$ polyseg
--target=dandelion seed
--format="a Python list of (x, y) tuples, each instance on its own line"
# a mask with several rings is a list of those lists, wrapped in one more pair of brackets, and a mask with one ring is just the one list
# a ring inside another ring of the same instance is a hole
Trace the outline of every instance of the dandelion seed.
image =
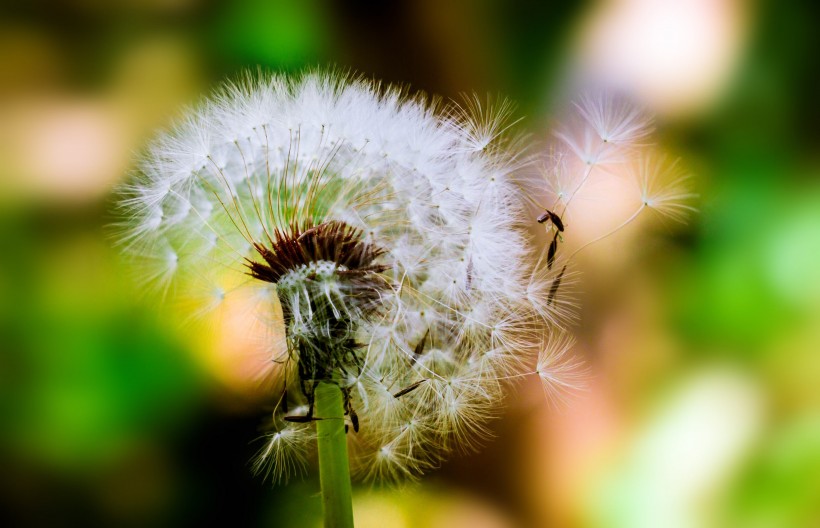
[(254, 473), (269, 477), (278, 482), (286, 481), (290, 476), (303, 472), (307, 465), (307, 456), (310, 443), (313, 439), (313, 434), (309, 427), (303, 424), (288, 424), (288, 425), (264, 436), (265, 445), (261, 449), (253, 464), (252, 469)]
[(637, 163), (634, 171), (641, 195), (641, 203), (651, 210), (666, 218), (681, 222), (696, 209), (688, 203), (695, 197), (694, 193), (689, 192), (685, 185), (689, 177), (687, 173), (681, 168), (679, 160), (672, 160), (662, 155), (655, 154), (646, 156)]
[(618, 145), (637, 145), (648, 139), (653, 130), (653, 119), (650, 115), (635, 105), (605, 89), (582, 93), (575, 104), (579, 113), (592, 128), (602, 142)]
[(563, 332), (556, 335), (551, 335), (543, 341), (538, 356), (538, 361), (536, 367), (536, 373), (541, 380), (546, 395), (549, 401), (558, 404), (582, 388), (586, 376), (582, 365), (570, 355), (576, 340), (569, 334)]

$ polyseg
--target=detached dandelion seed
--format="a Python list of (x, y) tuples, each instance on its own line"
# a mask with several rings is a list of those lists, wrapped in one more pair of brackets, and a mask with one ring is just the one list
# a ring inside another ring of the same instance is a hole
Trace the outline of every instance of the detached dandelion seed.
[(697, 210), (688, 203), (696, 196), (687, 189), (686, 185), (689, 175), (681, 168), (679, 159), (671, 159), (662, 155), (655, 154), (645, 156), (637, 162), (633, 169), (636, 176), (636, 181), (640, 191), (642, 205), (655, 212), (663, 218), (683, 222), (688, 215)]
[(602, 143), (613, 144), (623, 146), (639, 146), (648, 140), (653, 131), (653, 120), (651, 115), (608, 90), (596, 90), (582, 93), (575, 105), (579, 113)]
[(552, 335), (543, 341), (539, 351), (536, 372), (542, 383), (546, 397), (553, 403), (559, 403), (574, 393), (581, 387), (586, 376), (582, 364), (570, 356), (571, 351), (575, 344), (575, 339), (567, 333)]

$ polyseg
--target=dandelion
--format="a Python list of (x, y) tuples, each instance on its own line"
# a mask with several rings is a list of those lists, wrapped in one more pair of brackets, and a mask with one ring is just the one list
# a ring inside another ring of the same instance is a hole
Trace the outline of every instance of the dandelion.
[[(509, 132), (511, 108), (503, 102), (493, 110), (470, 98), (464, 105), (447, 105), (336, 72), (310, 72), (297, 77), (273, 76), (253, 78), (228, 86), (152, 145), (134, 182), (124, 188), (120, 204), (126, 217), (119, 242), (145, 266), (142, 276), (156, 290), (197, 305), (193, 311), (199, 316), (241, 294), (258, 300), (259, 313), (254, 314), (284, 339), (284, 347), (272, 347), (269, 359), (276, 379), (271, 397), (276, 403), (252, 469), (279, 481), (301, 471), (316, 448), (327, 524), (339, 527), (352, 525), (350, 468), (364, 479), (392, 480), (417, 477), (452, 452), (474, 449), (491, 433), (487, 422), (499, 413), (505, 382), (538, 375), (552, 396), (566, 394), (578, 379), (567, 353), (572, 344), (563, 331), (573, 319), (574, 305), (566, 290), (574, 275), (557, 249), (567, 205), (602, 161), (615, 159), (614, 152), (648, 136), (643, 116), (609, 100), (582, 99), (578, 111), (590, 125), (581, 132), (587, 143), (573, 143), (570, 135), (561, 136), (588, 166), (579, 180), (562, 164), (552, 188), (561, 189), (543, 222), (556, 233), (548, 250), (535, 249), (529, 238), (531, 196), (517, 174), (526, 161)], [(680, 192), (654, 192), (647, 178), (643, 205), (678, 217)]]
[[(465, 109), (478, 110), (478, 100), (447, 108), (393, 88), (334, 73), (313, 72), (294, 78), (278, 76), (247, 80), (224, 89), (172, 131), (156, 141), (143, 162), (138, 178), (125, 188), (121, 204), (128, 219), (120, 242), (148, 268), (142, 275), (159, 292), (198, 301), (200, 314), (249, 289), (281, 308), (281, 320), (272, 322), (284, 332), (286, 347), (270, 353), (277, 380), (270, 429), (253, 469), (280, 481), (299, 471), (316, 443), (327, 519), (350, 521), (350, 465), (364, 479), (416, 478), (452, 451), (474, 449), (489, 433), (487, 420), (498, 414), (503, 380), (518, 377), (537, 341), (538, 327), (565, 313), (562, 303), (546, 309), (548, 290), (532, 285), (533, 261), (524, 226), (528, 223), (527, 200), (514, 176), (523, 161), (506, 136), (508, 106), (469, 117)], [(269, 319), (273, 309), (257, 316)]]

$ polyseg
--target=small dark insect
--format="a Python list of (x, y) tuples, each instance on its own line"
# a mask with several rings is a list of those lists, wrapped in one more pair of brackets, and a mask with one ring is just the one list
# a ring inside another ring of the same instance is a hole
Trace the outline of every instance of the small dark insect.
[(398, 398), (411, 392), (420, 386), (424, 382), (428, 380), (424, 379), (418, 381), (403, 389), (394, 394), (393, 393), (394, 398)]
[(555, 297), (560, 286), (561, 280), (566, 269), (566, 264), (562, 269), (559, 274), (553, 282), (548, 295), (547, 304), (551, 305)]
[(557, 251), (558, 243), (558, 239), (559, 231), (556, 231), (548, 249), (547, 257), (547, 261), (548, 269), (551, 269), (553, 265)]
[(545, 223), (549, 219), (560, 233), (564, 231), (564, 225), (560, 217), (555, 213), (549, 210), (545, 210), (546, 212), (542, 214), (537, 218), (537, 222), (541, 224)]

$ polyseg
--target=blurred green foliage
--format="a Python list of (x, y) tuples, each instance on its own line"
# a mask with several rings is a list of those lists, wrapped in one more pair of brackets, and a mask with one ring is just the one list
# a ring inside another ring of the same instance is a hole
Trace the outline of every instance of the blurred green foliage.
[(242, 0), (226, 4), (224, 15), (218, 19), (214, 39), (223, 46), (214, 46), (214, 51), (230, 57), (241, 64), (257, 65), (278, 70), (300, 68), (307, 64), (317, 64), (325, 61), (325, 53), (329, 44), (329, 29), (321, 3), (316, 0), (293, 2), (285, 0)]
[[(309, 480), (284, 487), (270, 487), (249, 475), (247, 462), (254, 449), (258, 408), (225, 395), (217, 382), (205, 376), (179, 326), (142, 295), (102, 228), (113, 221), (103, 191), (81, 199), (2, 192), (0, 198), (0, 436), (0, 501), (17, 525), (197, 525), (201, 524), (307, 526), (318, 523), (316, 481)], [(658, 382), (617, 403), (623, 416), (632, 416), (692, 369), (727, 363), (744, 370), (766, 402), (764, 430), (721, 491), (719, 514), (725, 526), (757, 527), (810, 526), (820, 523), (820, 392), (820, 178), (817, 150), (820, 132), (817, 7), (807, 2), (755, 2), (747, 6), (756, 22), (753, 38), (730, 90), (708, 113), (665, 124), (665, 131), (694, 165), (701, 209), (688, 231), (673, 242), (682, 258), (661, 272), (656, 294), (671, 315), (664, 321), (681, 354), (656, 374)], [(291, 70), (327, 63), (446, 96), (471, 90), (503, 93), (517, 101), (528, 126), (537, 126), (565, 79), (570, 41), (588, 2), (528, 5), (503, 1), (390, 3), (261, 0), (116, 2), (41, 0), (0, 5), (0, 110), (12, 110), (23, 101), (83, 100), (100, 105), (110, 120), (129, 129), (127, 150), (140, 151), (146, 132), (172, 119), (168, 108), (187, 105), (227, 75), (258, 67)], [(612, 525), (641, 506), (639, 492), (659, 485), (627, 461), (610, 480), (620, 489), (601, 514)], [(502, 496), (509, 481), (471, 482), (445, 467), (442, 480), (478, 490), (487, 497)], [(144, 55), (145, 64), (120, 81), (118, 72), (145, 43), (157, 43), (156, 53)], [(163, 84), (177, 69), (190, 86)], [(0, 159), (0, 176), (16, 177), (9, 160)], [(631, 357), (618, 368), (641, 370), (640, 357)], [(404, 504), (423, 520), (424, 501)], [(613, 365), (596, 362), (600, 377), (609, 375)], [(487, 463), (490, 476), (508, 462)], [(589, 340), (599, 339), (594, 328), (585, 328)], [(592, 515), (576, 513), (578, 525)]]
[(180, 429), (202, 390), (201, 376), (190, 362), (182, 344), (170, 336), (144, 304), (134, 303), (137, 293), (129, 281), (124, 281), (106, 240), (93, 233), (99, 229), (82, 217), (78, 223), (57, 213), (44, 218), (30, 212), (16, 211), (4, 214), (0, 223), (0, 274), (4, 291), (0, 307), (4, 348), (0, 404), (4, 426), (3, 447), (61, 469), (81, 472), (95, 469), (121, 454), (121, 449), (136, 438), (164, 436)]
[(820, 501), (820, 433), (820, 416), (815, 414), (799, 417), (781, 425), (763, 443), (763, 447), (746, 470), (738, 479), (737, 485), (729, 501), (725, 521), (727, 526), (763, 528), (813, 526), (818, 518), (818, 505)]

